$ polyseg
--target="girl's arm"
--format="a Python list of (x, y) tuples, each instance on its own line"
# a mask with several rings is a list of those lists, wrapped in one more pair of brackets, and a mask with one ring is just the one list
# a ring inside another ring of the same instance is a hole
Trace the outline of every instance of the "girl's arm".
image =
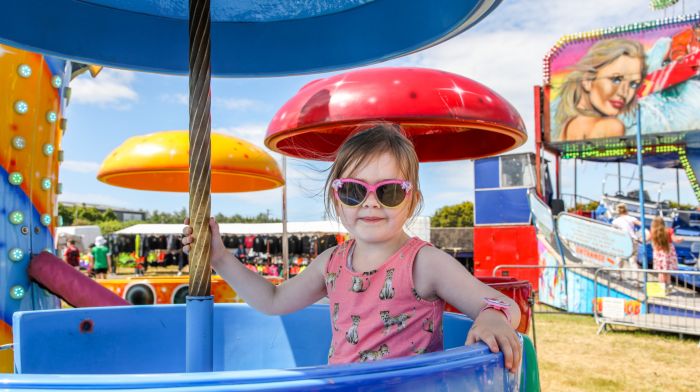
[[(248, 304), (259, 311), (266, 314), (286, 314), (303, 308), (318, 301), (326, 295), (326, 291), (324, 278), (325, 266), (332, 251), (331, 248), (320, 255), (300, 274), (284, 282), (280, 286), (275, 286), (262, 276), (250, 270), (226, 249), (221, 239), (218, 225), (212, 218), (210, 225), (212, 236), (212, 267), (237, 293)], [(191, 227), (187, 226), (183, 232), (184, 236), (183, 241), (187, 251), (193, 240)], [(185, 225), (190, 224), (186, 219)]]
[(424, 296), (421, 292), (424, 287), (418, 287), (420, 282), (424, 282), (429, 285), (424, 288), (429, 290), (428, 298), (437, 296), (449, 303), (471, 318), (476, 319), (484, 305), (484, 298), (495, 298), (510, 304), (509, 312), (512, 327), (516, 328), (520, 321), (520, 313), (519, 308), (513, 300), (478, 280), (472, 275), (455, 259), (441, 250), (426, 246), (419, 251), (414, 269), (415, 281), (419, 295)]
[[(519, 340), (514, 330), (519, 324), (521, 315), (517, 304), (511, 299), (473, 277), (457, 260), (438, 249), (431, 247), (424, 247), (418, 254), (414, 268), (414, 282), (417, 291), (420, 296), (428, 299), (438, 297), (443, 299), (474, 320), (474, 324), (468, 334), (466, 344), (482, 341), (488, 345), (492, 352), (503, 351), (506, 367), (513, 371), (519, 368), (522, 350)], [(510, 305), (509, 311), (510, 324), (504, 314), (497, 310), (491, 309), (482, 310), (485, 305), (484, 298), (496, 298)]]
[(323, 275), (329, 252), (327, 251), (320, 255), (301, 273), (277, 286), (271, 283), (261, 275), (248, 269), (236, 258), (230, 253), (225, 255), (223, 259), (216, 261), (212, 260), (212, 266), (215, 270), (237, 293), (247, 303), (262, 313), (274, 315), (291, 313), (314, 303), (327, 295)]

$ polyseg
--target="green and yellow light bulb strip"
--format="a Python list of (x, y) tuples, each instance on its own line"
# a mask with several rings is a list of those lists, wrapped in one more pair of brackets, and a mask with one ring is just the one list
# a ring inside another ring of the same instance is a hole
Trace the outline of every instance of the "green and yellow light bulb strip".
[(678, 153), (680, 162), (686, 174), (694, 194), (697, 200), (700, 200), (700, 185), (696, 177), (693, 169), (687, 157), (685, 149), (679, 149)]

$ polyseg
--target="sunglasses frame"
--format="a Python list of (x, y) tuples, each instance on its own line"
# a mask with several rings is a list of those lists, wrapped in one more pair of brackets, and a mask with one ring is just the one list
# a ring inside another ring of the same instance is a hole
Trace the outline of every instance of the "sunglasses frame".
[[(413, 187), (411, 181), (395, 179), (381, 181), (375, 184), (370, 184), (364, 181), (352, 178), (339, 178), (332, 181), (331, 186), (333, 188), (336, 199), (342, 204), (352, 208), (361, 206), (367, 199), (371, 193), (375, 193), (375, 198), (380, 205), (385, 208), (399, 208), (410, 195)], [(379, 187), (390, 184), (399, 184), (405, 193), (404, 199), (400, 203), (395, 206), (388, 206), (381, 202), (381, 200), (377, 196), (376, 191)], [(363, 199), (356, 205), (350, 205), (343, 202), (338, 193), (338, 190), (346, 183), (353, 183), (361, 185), (365, 187), (366, 193)]]

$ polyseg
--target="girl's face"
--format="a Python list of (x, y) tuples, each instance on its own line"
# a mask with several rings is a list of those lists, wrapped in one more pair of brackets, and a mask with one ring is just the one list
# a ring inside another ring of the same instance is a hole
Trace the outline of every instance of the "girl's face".
[[(336, 210), (343, 224), (356, 240), (368, 243), (376, 243), (396, 240), (404, 235), (403, 226), (409, 216), (410, 193), (399, 206), (392, 208), (383, 207), (377, 200), (375, 193), (371, 192), (361, 204), (355, 207), (348, 207), (334, 198)], [(361, 164), (353, 173), (344, 172), (340, 177), (358, 179), (370, 184), (375, 184), (381, 181), (394, 179), (405, 180), (394, 157), (388, 153), (384, 153)]]
[(583, 84), (584, 89), (589, 93), (590, 102), (594, 110), (607, 117), (613, 117), (619, 115), (631, 103), (634, 98), (638, 88), (641, 84), (642, 64), (640, 60), (629, 56), (623, 55), (612, 62), (598, 69), (595, 79), (586, 81)]

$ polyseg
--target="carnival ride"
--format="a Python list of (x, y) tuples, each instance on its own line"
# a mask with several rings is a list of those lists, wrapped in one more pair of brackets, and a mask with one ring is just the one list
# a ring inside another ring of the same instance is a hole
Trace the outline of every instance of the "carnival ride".
[[(328, 308), (318, 305), (281, 317), (264, 316), (243, 305), (212, 305), (207, 222), (209, 214), (210, 159), (209, 76), (261, 76), (332, 70), (385, 60), (437, 44), (476, 24), (498, 5), (498, 1), (445, 0), (440, 7), (421, 1), (376, 0), (372, 1), (341, 0), (303, 6), (294, 1), (272, 6), (255, 2), (218, 1), (211, 9), (208, 0), (174, 1), (121, 2), (116, 0), (58, 1), (27, 1), (6, 4), (0, 18), (0, 43), (90, 63), (138, 70), (190, 74), (189, 180), (190, 212), (196, 237), (186, 306), (114, 307), (40, 311), (59, 307), (57, 298), (27, 277), (28, 265), (38, 259), (56, 259), (45, 251), (52, 248), (61, 131), (66, 129), (62, 113), (70, 92), (66, 85), (73, 63), (2, 46), (4, 52), (18, 53), (18, 57), (0, 56), (14, 95), (6, 95), (3, 134), (13, 135), (1, 158), (5, 177), (0, 189), (4, 198), (1, 271), (2, 342), (14, 341), (15, 373), (1, 376), (6, 390), (23, 389), (294, 390), (354, 390), (359, 386), (367, 390), (431, 390), (435, 387), (484, 390), (514, 390), (521, 380), (504, 369), (501, 354), (492, 354), (482, 345), (462, 346), (471, 321), (462, 316), (449, 314), (445, 319), (446, 352), (369, 364), (325, 366), (328, 343)], [(461, 120), (462, 124), (449, 123), (422, 142), (447, 150), (468, 140), (465, 133), (499, 140), (498, 148), (485, 150), (471, 149), (464, 158), (502, 152), (523, 142), (525, 137), (519, 115), (504, 101), (492, 102), (497, 96), (471, 83), (485, 99), (477, 103), (501, 125)], [(285, 146), (285, 139), (308, 124), (287, 123), (288, 127), (270, 127), (268, 146)], [(524, 359), (521, 388), (538, 388), (536, 362), (531, 352)], [(448, 106), (467, 109), (459, 88)], [(3, 351), (4, 371), (9, 371), (9, 351)], [(432, 92), (441, 97), (442, 89), (456, 86), (440, 86)], [(66, 15), (66, 23), (55, 23), (57, 15)], [(337, 133), (327, 126), (323, 131), (328, 137)], [(37, 26), (52, 26), (50, 34)], [(271, 370), (272, 365), (288, 370)], [(270, 134), (278, 139), (271, 145)], [(356, 29), (367, 24), (372, 29)]]
[[(514, 245), (526, 243), (527, 251), (519, 251), (520, 255), (535, 254), (536, 258), (521, 258), (516, 262), (502, 258), (488, 261), (487, 273), (506, 274), (526, 279), (539, 286), (539, 301), (570, 312), (600, 315), (601, 305), (599, 294), (618, 301), (623, 325), (644, 325), (655, 314), (668, 325), (652, 327), (683, 333), (699, 334), (700, 303), (694, 290), (699, 290), (696, 247), (693, 240), (680, 243), (679, 254), (684, 260), (679, 267), (688, 273), (675, 274), (678, 284), (670, 295), (653, 293), (647, 272), (636, 274), (634, 278), (624, 279), (610, 271), (619, 268), (620, 260), (632, 256), (634, 246), (629, 236), (620, 236), (608, 225), (565, 212), (568, 208), (575, 210), (575, 203), (566, 207), (561, 199), (560, 159), (580, 159), (603, 162), (636, 162), (639, 181), (636, 204), (626, 197), (624, 201), (634, 207), (644, 228), (652, 205), (644, 188), (643, 165), (684, 169), (696, 197), (700, 201), (700, 187), (696, 176), (700, 167), (698, 100), (700, 66), (698, 45), (682, 45), (683, 53), (675, 51), (677, 36), (700, 35), (700, 14), (695, 14), (564, 36), (545, 56), (543, 86), (535, 86), (535, 177), (529, 202), (522, 195), (512, 202), (521, 207), (527, 205), (536, 224), (537, 236), (532, 226), (500, 228), (488, 226), (475, 228), (475, 263), (480, 261), (478, 230), (519, 230), (526, 239), (519, 242), (517, 236), (501, 239)], [(491, 182), (482, 184), (485, 191), (505, 191), (494, 158), (476, 161), (475, 168), (478, 177), (480, 167), (494, 166)], [(549, 196), (543, 161), (545, 152), (555, 156), (555, 193)], [(592, 84), (615, 80), (618, 87), (609, 97), (602, 97)], [(669, 219), (678, 234), (693, 237), (697, 235), (688, 218), (684, 224)], [(645, 271), (651, 268), (651, 252), (645, 252), (647, 239), (641, 235), (640, 262)], [(628, 69), (617, 68), (617, 74), (606, 74), (606, 66), (623, 67), (619, 56), (626, 56)], [(605, 57), (608, 62), (594, 65), (591, 60)], [(593, 127), (604, 123), (608, 126), (605, 133)], [(578, 120), (576, 132), (566, 132)], [(477, 177), (475, 181), (478, 195), (481, 180)], [(502, 264), (519, 265), (511, 269)]]

